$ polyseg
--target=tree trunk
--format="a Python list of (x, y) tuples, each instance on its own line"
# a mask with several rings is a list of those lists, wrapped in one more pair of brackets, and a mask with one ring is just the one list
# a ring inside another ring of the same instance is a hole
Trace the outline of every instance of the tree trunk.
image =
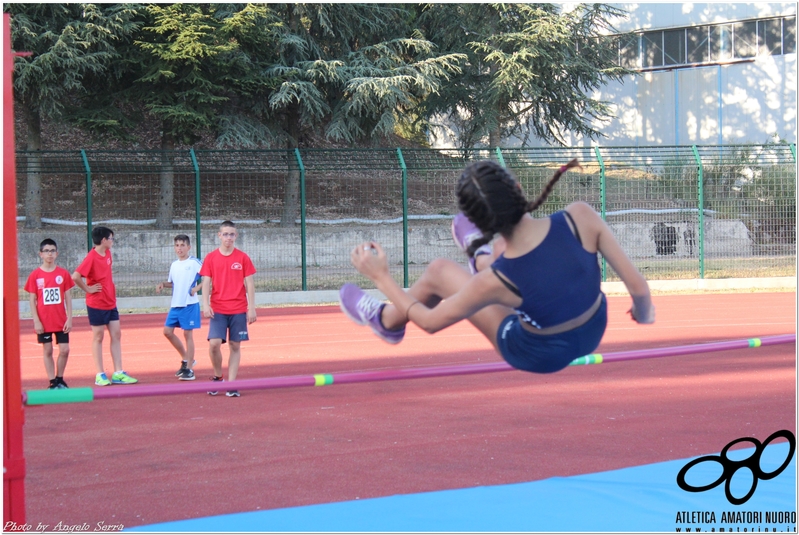
[(27, 174), (25, 204), (25, 228), (40, 229), (42, 225), (41, 166), (41, 121), (39, 112), (23, 104), (22, 108), (27, 126), (27, 137), (26, 150), (30, 151), (27, 157)]
[(501, 136), (499, 127), (495, 128), (489, 134), (489, 148), (493, 149), (500, 146), (501, 142)]
[[(298, 214), (300, 178), (300, 171), (292, 165), (289, 169), (285, 184), (283, 207), (280, 226), (284, 228), (293, 227)], [(294, 149), (298, 148), (300, 131), (299, 124), (299, 110), (297, 104), (290, 104), (287, 110), (286, 119), (286, 131), (288, 135), (286, 146), (288, 158), (294, 159)], [(296, 35), (299, 25), (298, 17), (295, 13), (296, 6), (289, 5), (287, 16), (288, 25), (292, 34)], [(288, 65), (294, 65), (296, 58), (296, 50), (291, 46), (286, 59)]]
[(158, 229), (162, 229), (167, 230), (172, 229), (174, 212), (174, 174), (173, 161), (174, 139), (168, 132), (165, 124), (162, 136), (161, 151), (162, 149), (159, 188), (160, 193), (156, 224)]
[[(280, 227), (293, 227), (298, 216), (299, 206), (300, 180), (300, 173), (299, 169), (292, 165), (289, 169), (285, 185), (283, 208)], [(292, 106), (288, 115), (288, 130), (289, 138), (286, 145), (287, 151), (287, 157), (293, 161), (294, 157), (294, 149), (298, 148), (299, 133), (298, 118), (299, 114), (296, 106)]]

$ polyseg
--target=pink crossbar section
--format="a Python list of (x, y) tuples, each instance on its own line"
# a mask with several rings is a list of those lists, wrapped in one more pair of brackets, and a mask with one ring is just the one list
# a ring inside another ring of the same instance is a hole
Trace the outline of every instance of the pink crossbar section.
[[(495, 362), (482, 364), (413, 368), (298, 376), (289, 376), (241, 380), (219, 383), (202, 382), (187, 384), (139, 385), (106, 387), (93, 389), (94, 400), (146, 396), (183, 394), (207, 392), (211, 388), (215, 388), (221, 393), (227, 390), (245, 390), (270, 389), (309, 386), (317, 386), (319, 377), (328, 385), (462, 375), (508, 371), (515, 370), (505, 362)], [(760, 338), (640, 350), (636, 350), (602, 354), (602, 363), (713, 352), (756, 347), (752, 345), (752, 340), (759, 340), (761, 346), (796, 343), (796, 334), (790, 334)]]

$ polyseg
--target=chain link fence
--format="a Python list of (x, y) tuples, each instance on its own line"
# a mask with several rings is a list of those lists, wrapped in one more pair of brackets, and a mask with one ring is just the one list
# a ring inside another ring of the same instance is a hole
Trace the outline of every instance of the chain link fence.
[[(649, 280), (666, 279), (795, 276), (796, 250), (796, 167), (795, 144), (720, 146), (523, 148), (455, 150), (411, 149), (351, 149), (127, 151), (47, 151), (17, 152), (19, 251), (20, 276), (23, 280), (38, 263), (38, 243), (47, 236), (59, 243), (59, 264), (73, 271), (91, 246), (90, 231), (97, 225), (109, 226), (115, 233), (114, 260), (118, 296), (154, 296), (156, 284), (165, 279), (174, 256), (173, 237), (180, 233), (192, 237), (192, 254), (201, 258), (217, 246), (218, 224), (229, 218), (239, 227), (238, 247), (250, 255), (259, 271), (255, 276), (257, 292), (335, 289), (348, 280), (370, 286), (349, 264), (349, 252), (359, 241), (378, 241), (388, 251), (392, 276), (402, 285), (411, 285), (435, 257), (466, 261), (451, 239), (449, 224), (457, 210), (454, 187), (463, 167), (472, 160), (493, 159), (513, 171), (528, 198), (535, 198), (558, 167), (576, 157), (583, 167), (567, 173), (535, 215), (546, 216), (577, 200), (591, 204), (605, 219), (635, 264)], [(601, 260), (604, 280), (618, 280), (618, 276)]]

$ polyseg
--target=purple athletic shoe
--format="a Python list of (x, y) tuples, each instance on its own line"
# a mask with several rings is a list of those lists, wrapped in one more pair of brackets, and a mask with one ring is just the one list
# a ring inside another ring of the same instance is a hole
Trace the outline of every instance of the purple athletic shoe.
[[(451, 229), (453, 238), (456, 244), (461, 250), (465, 252), (472, 241), (482, 237), (482, 232), (461, 212), (456, 215), (452, 222)], [(492, 250), (490, 244), (485, 244), (476, 250), (473, 258), (469, 258), (468, 263), (471, 274), (476, 274), (475, 258), (480, 255), (491, 254)]]
[(381, 324), (380, 317), (385, 304), (367, 294), (357, 285), (348, 283), (341, 287), (339, 294), (341, 310), (353, 321), (359, 325), (369, 325), (374, 333), (389, 344), (396, 344), (402, 341), (405, 333), (405, 326), (397, 330), (388, 330)]

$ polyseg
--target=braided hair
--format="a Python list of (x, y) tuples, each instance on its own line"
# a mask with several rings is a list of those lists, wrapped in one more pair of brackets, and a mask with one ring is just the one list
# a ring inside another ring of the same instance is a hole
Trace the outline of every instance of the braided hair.
[(534, 211), (547, 199), (555, 184), (568, 169), (579, 165), (577, 160), (573, 159), (558, 170), (548, 182), (540, 195), (532, 202), (527, 201), (512, 174), (494, 161), (488, 160), (479, 161), (469, 164), (464, 170), (458, 182), (456, 190), (459, 208), (474, 225), (484, 234), (471, 242), (467, 249), (467, 254), (471, 259), (478, 248), (490, 242), (495, 234), (510, 235), (515, 226), (525, 214)]

